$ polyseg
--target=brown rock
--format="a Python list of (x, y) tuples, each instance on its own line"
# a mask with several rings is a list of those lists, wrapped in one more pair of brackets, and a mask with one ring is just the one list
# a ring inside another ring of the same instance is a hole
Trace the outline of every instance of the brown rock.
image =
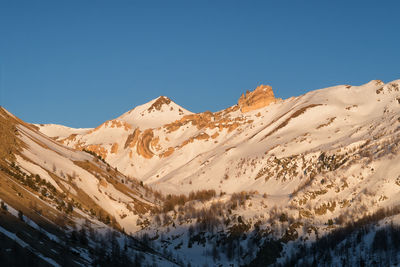
[(106, 180), (104, 179), (100, 179), (99, 184), (103, 187), (107, 188), (108, 184)]
[(272, 90), (271, 86), (265, 85), (259, 85), (254, 91), (250, 92), (247, 91), (246, 94), (242, 94), (238, 101), (238, 105), (243, 113), (244, 113), (264, 107), (276, 101), (276, 99)]
[(124, 150), (125, 149), (129, 146), (130, 148), (134, 147), (134, 146), (136, 143), (138, 139), (141, 132), (139, 129), (140, 128), (136, 128), (133, 133), (128, 136), (124, 146)]
[(150, 144), (154, 136), (152, 129), (146, 129), (140, 137), (137, 144), (137, 153), (145, 158), (149, 159), (153, 157), (154, 154), (153, 153), (150, 148)]
[(109, 120), (96, 127), (96, 128), (89, 131), (88, 134), (92, 133), (99, 130), (99, 129), (108, 127), (109, 128), (123, 128), (127, 131), (131, 129), (132, 127), (131, 125), (123, 121), (120, 121), (116, 119), (112, 120)]
[(160, 158), (164, 158), (170, 156), (172, 153), (173, 155), (173, 153), (175, 149), (173, 147), (169, 147), (166, 151), (159, 155)]
[(199, 140), (208, 140), (210, 136), (206, 133), (205, 132), (201, 132), (203, 133), (200, 133), (195, 136), (194, 135), (194, 139)]
[(84, 149), (91, 151), (100, 156), (101, 158), (106, 159), (107, 155), (107, 150), (99, 144), (92, 144), (94, 145), (89, 145), (85, 147), (82, 148), (86, 148)]
[(152, 139), (150, 144), (152, 149), (158, 151), (160, 151), (162, 148), (160, 144), (159, 143), (159, 138), (157, 135), (156, 137)]
[(219, 135), (219, 134), (220, 133), (216, 132), (210, 137), (213, 139), (217, 138)]
[(114, 143), (111, 148), (111, 153), (112, 153), (116, 154), (118, 151), (118, 143)]
[(63, 142), (67, 142), (72, 141), (72, 142), (76, 140), (77, 134), (71, 134), (71, 135), (61, 140), (58, 141), (63, 144), (65, 143)]
[(148, 112), (150, 112), (154, 110), (161, 110), (161, 109), (164, 104), (168, 105), (171, 101), (168, 97), (162, 96), (161, 96), (148, 108)]

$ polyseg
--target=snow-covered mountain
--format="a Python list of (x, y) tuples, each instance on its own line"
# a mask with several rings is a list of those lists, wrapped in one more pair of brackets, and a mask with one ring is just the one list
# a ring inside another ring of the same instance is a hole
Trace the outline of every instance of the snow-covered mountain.
[[(397, 136), (399, 104), (398, 80), (387, 84), (375, 80), (361, 86), (342, 85), (310, 92), (304, 95), (283, 100), (275, 99), (271, 87), (261, 86), (253, 92), (241, 97), (236, 105), (215, 113), (208, 112), (193, 114), (180, 107), (164, 96), (127, 112), (120, 117), (106, 122), (91, 131), (60, 128), (72, 133), (67, 137), (61, 130), (52, 136), (65, 145), (78, 149), (86, 149), (94, 152), (102, 157), (111, 165), (126, 175), (136, 178), (159, 189), (173, 193), (187, 193), (194, 189), (213, 189), (231, 193), (241, 190), (256, 190), (262, 193), (287, 195), (293, 192), (305, 175), (302, 164), (312, 163), (322, 152), (335, 153), (339, 150), (358, 146), (381, 135), (387, 138)], [(292, 169), (292, 173), (273, 171), (275, 159), (290, 159), (291, 164), (298, 163)], [(38, 126), (43, 133), (49, 133), (53, 125)]]
[[(348, 242), (359, 242), (351, 248), (367, 255), (361, 260), (370, 264), (379, 257), (374, 235), (384, 228), (372, 224), (399, 224), (400, 218), (400, 79), (385, 84), (381, 81), (374, 80), (361, 86), (341, 85), (314, 91), (284, 100), (275, 98), (271, 87), (262, 85), (240, 96), (237, 104), (217, 112), (192, 113), (163, 96), (137, 107), (114, 119), (107, 121), (94, 129), (75, 129), (58, 125), (30, 125), (19, 120), (3, 109), (1, 114), (16, 126), (8, 132), (3, 151), (7, 156), (2, 162), (3, 170), (22, 171), (25, 176), (38, 174), (60, 192), (64, 193), (76, 212), (89, 219), (94, 224), (101, 224), (98, 213), (101, 209), (103, 224), (106, 214), (111, 218), (113, 229), (131, 233), (162, 256), (159, 265), (189, 263), (193, 266), (233, 265), (264, 266), (270, 264), (293, 265), (294, 261), (301, 265), (312, 264), (315, 257), (341, 254), (336, 249), (347, 249), (339, 231), (348, 231)], [(321, 237), (340, 240), (342, 245), (323, 253), (311, 249)], [(338, 266), (360, 264), (361, 258), (354, 257), (343, 260), (331, 260), (329, 264)], [(57, 208), (61, 204), (45, 195), (44, 200)], [(391, 264), (400, 260), (400, 253), (388, 260)], [(397, 236), (396, 228), (391, 227), (387, 232)], [(369, 236), (359, 228), (371, 230)], [(310, 254), (299, 255), (300, 250)]]
[[(174, 266), (176, 264), (127, 235), (122, 233), (132, 233), (142, 228), (136, 221), (143, 216), (149, 215), (159, 206), (159, 200), (150, 189), (145, 187), (138, 181), (123, 175), (93, 154), (66, 147), (39, 132), (36, 126), (24, 122), (0, 107), (0, 198), (1, 202), (0, 225), (1, 251), (10, 251), (14, 258), (1, 254), (1, 261), (4, 266), (29, 266), (33, 264), (39, 266), (86, 266), (104, 257), (109, 257), (110, 263), (116, 263), (116, 247), (103, 246), (101, 251), (96, 251), (96, 242), (113, 242), (120, 247), (125, 246), (125, 253), (129, 252), (129, 256), (120, 260), (125, 262), (133, 262), (135, 255), (140, 255), (140, 260)], [(51, 125), (46, 128), (52, 132), (71, 131), (65, 127)], [(158, 257), (153, 261), (154, 256)]]

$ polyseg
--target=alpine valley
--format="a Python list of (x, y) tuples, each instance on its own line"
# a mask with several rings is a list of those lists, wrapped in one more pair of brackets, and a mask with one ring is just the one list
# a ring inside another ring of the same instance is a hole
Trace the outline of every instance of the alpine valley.
[(384, 83), (377, 79), (360, 86), (342, 85), (314, 91), (284, 100), (276, 98), (270, 86), (262, 85), (242, 95), (236, 104), (218, 112), (193, 113), (163, 96), (135, 108), (94, 128), (76, 129), (60, 125), (26, 123), (4, 109), (0, 108), (0, 262), (5, 266), (267, 266), (395, 266), (400, 265), (400, 80)]

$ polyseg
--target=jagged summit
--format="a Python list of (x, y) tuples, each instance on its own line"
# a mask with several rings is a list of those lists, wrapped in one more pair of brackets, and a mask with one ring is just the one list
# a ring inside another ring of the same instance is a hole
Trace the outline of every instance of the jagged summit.
[(242, 112), (244, 113), (264, 107), (276, 101), (277, 100), (274, 96), (274, 94), (271, 86), (267, 85), (259, 85), (254, 91), (250, 92), (248, 91), (239, 98), (238, 103), (239, 106)]
[(159, 97), (148, 102), (142, 105), (138, 106), (122, 115), (117, 119), (128, 123), (135, 127), (144, 128), (155, 128), (165, 124), (179, 119), (183, 116), (191, 113), (191, 112), (178, 105), (169, 98), (165, 96), (159, 96)]
[(171, 99), (165, 96), (159, 96), (159, 97), (155, 99), (155, 102), (154, 99), (152, 104), (147, 110), (150, 112), (154, 110), (161, 110), (163, 106), (164, 105), (168, 105), (172, 102)]

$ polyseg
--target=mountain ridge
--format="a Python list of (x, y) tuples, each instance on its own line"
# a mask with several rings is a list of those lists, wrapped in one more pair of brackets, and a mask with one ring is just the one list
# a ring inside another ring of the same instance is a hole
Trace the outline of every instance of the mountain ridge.
[[(352, 133), (351, 124), (348, 120), (353, 120), (352, 124), (367, 117), (375, 116), (372, 111), (374, 106), (385, 106), (379, 103), (377, 97), (385, 97), (388, 93), (380, 95), (376, 92), (385, 86), (382, 81), (374, 80), (362, 86), (353, 86), (343, 85), (310, 92), (301, 96), (282, 100), (270, 99), (272, 89), (267, 86), (260, 86), (253, 92), (267, 91), (266, 97), (270, 101), (264, 102), (264, 106), (253, 110), (240, 111), (239, 105), (235, 105), (224, 110), (216, 112), (207, 112), (183, 115), (177, 120), (171, 120), (151, 128), (141, 127), (137, 125), (130, 128), (122, 125), (111, 130), (112, 125), (96, 136), (82, 135), (74, 135), (59, 141), (76, 148), (84, 147), (97, 153), (127, 175), (131, 175), (151, 184), (167, 181), (174, 171), (164, 166), (176, 165), (175, 169), (184, 167), (186, 165), (177, 166), (175, 162), (185, 162), (190, 165), (196, 157), (205, 162), (210, 161), (204, 156), (208, 153), (222, 155), (232, 153), (240, 143), (245, 142), (247, 147), (251, 144), (253, 153), (259, 150), (256, 144), (266, 142), (266, 147), (270, 147), (269, 154), (288, 156), (279, 139), (270, 139), (275, 135), (285, 133), (287, 128), (293, 128), (292, 133), (287, 132), (292, 140), (286, 140), (287, 145), (292, 144), (291, 152), (302, 153), (301, 144), (296, 145), (295, 138), (300, 144), (312, 139), (311, 134), (306, 131), (300, 132), (290, 126), (300, 119), (314, 122), (316, 117), (319, 123), (313, 126), (316, 138), (327, 131), (329, 135), (341, 135), (339, 127), (345, 127), (347, 133), (342, 135), (342, 140), (347, 139)], [(369, 100), (365, 96), (376, 98), (377, 103), (373, 105), (366, 104)], [(181, 182), (186, 183), (198, 178), (182, 177)], [(147, 109), (161, 97), (148, 103), (143, 110)], [(331, 127), (338, 124), (337, 132), (332, 132)], [(309, 145), (307, 147), (319, 150), (320, 146)], [(214, 174), (219, 173), (220, 178), (226, 175), (219, 171), (215, 170)], [(334, 112), (341, 114), (339, 119)], [(394, 81), (386, 86), (398, 83)], [(260, 151), (260, 157), (266, 151)], [(170, 176), (164, 174), (171, 171)], [(120, 117), (126, 116), (131, 110)], [(251, 138), (244, 136), (251, 134)], [(340, 94), (344, 95), (341, 100)], [(329, 139), (333, 137), (325, 136)]]
[[(347, 242), (369, 265), (380, 257), (381, 236), (386, 233), (394, 238), (400, 233), (400, 164), (400, 96), (400, 79), (385, 84), (377, 79), (360, 86), (340, 85), (309, 92), (303, 95), (282, 100), (274, 98), (271, 87), (261, 86), (241, 97), (237, 104), (217, 112), (192, 113), (182, 109), (167, 97), (159, 97), (93, 129), (70, 129), (64, 126), (27, 124), (3, 109), (0, 110), (1, 139), (0, 144), (0, 197), (13, 212), (5, 217), (10, 219), (18, 216), (17, 209), (21, 209), (39, 225), (35, 210), (41, 210), (43, 216), (58, 225), (59, 217), (67, 218), (67, 225), (89, 230), (94, 227), (98, 233), (112, 231), (121, 236), (119, 240), (126, 240), (128, 233), (136, 238), (129, 254), (140, 255), (137, 247), (148, 246), (143, 253), (144, 260), (148, 265), (157, 254), (159, 266), (190, 263), (196, 266), (211, 265), (277, 266), (312, 265), (313, 259), (337, 254), (337, 258), (326, 262), (334, 266), (359, 264), (361, 257), (341, 258), (339, 250), (347, 250)], [(0, 221), (0, 233), (12, 238), (17, 230)], [(326, 246), (326, 240), (339, 240), (338, 246)], [(389, 253), (399, 252), (393, 244), (388, 242)], [(57, 235), (72, 234), (74, 230), (67, 228)], [(388, 262), (400, 261), (400, 257), (393, 256)], [(89, 257), (93, 263), (99, 253)], [(89, 247), (83, 247), (81, 253), (87, 253)], [(82, 223), (82, 218), (86, 218), (89, 227)], [(18, 241), (29, 242), (25, 238)], [(51, 258), (59, 260), (54, 254)]]

